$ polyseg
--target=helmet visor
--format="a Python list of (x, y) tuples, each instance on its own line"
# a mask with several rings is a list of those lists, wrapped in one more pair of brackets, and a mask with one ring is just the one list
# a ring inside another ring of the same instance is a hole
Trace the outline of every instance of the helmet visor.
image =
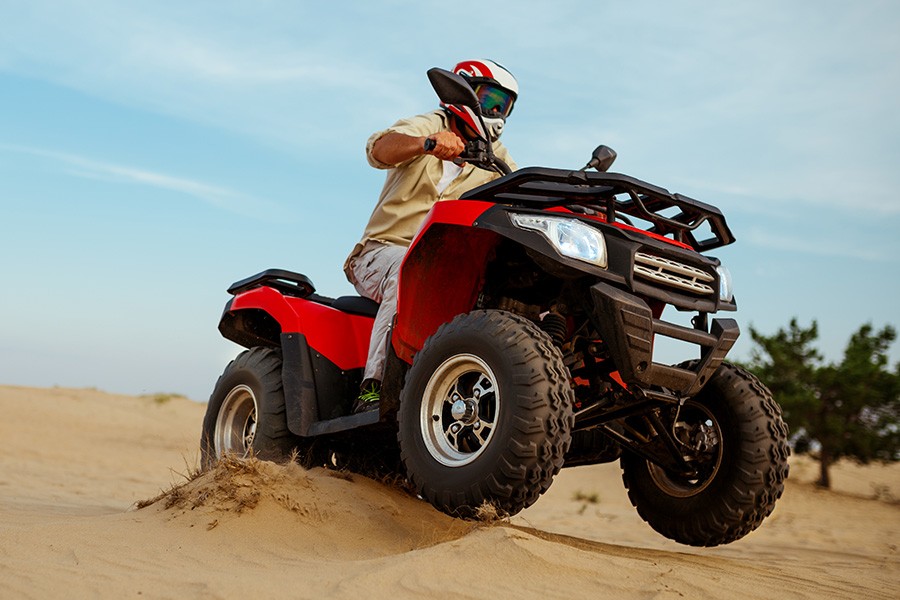
[(515, 99), (513, 95), (503, 89), (493, 85), (487, 84), (479, 84), (474, 87), (475, 93), (478, 98), (482, 113), (485, 117), (492, 118), (500, 118), (504, 119), (511, 113)]

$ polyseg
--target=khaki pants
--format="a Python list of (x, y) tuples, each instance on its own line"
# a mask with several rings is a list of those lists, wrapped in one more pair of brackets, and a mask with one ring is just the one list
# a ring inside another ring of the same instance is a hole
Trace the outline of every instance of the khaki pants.
[(353, 277), (352, 282), (360, 295), (371, 299), (380, 304), (373, 326), (363, 379), (383, 380), (384, 367), (391, 326), (397, 311), (397, 286), (400, 266), (407, 249), (406, 247), (387, 244), (370, 244), (351, 262), (350, 266)]

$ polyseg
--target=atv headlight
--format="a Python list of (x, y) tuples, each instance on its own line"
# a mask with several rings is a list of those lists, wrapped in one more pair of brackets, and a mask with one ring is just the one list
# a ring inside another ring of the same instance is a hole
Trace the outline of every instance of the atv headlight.
[(541, 232), (561, 255), (587, 262), (603, 268), (607, 268), (607, 254), (605, 240), (603, 234), (598, 230), (589, 226), (574, 218), (554, 217), (539, 215), (512, 214), (511, 217), (515, 225), (523, 229)]
[(720, 265), (715, 268), (719, 276), (719, 299), (726, 302), (731, 302), (733, 299), (733, 286), (732, 277), (729, 271), (726, 267)]

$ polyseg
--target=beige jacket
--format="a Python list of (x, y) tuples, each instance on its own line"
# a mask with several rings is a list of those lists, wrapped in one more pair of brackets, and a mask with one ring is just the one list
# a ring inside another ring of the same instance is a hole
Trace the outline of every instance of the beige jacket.
[[(441, 200), (457, 198), (465, 192), (499, 177), (497, 173), (477, 168), (467, 163), (461, 172), (442, 193), (438, 194), (437, 185), (443, 176), (443, 161), (431, 155), (422, 155), (396, 165), (385, 164), (373, 159), (372, 149), (376, 141), (389, 132), (397, 132), (412, 136), (428, 136), (443, 130), (449, 130), (449, 121), (443, 110), (437, 110), (429, 113), (400, 120), (388, 129), (373, 134), (367, 142), (366, 151), (369, 164), (376, 168), (388, 170), (382, 193), (366, 227), (362, 239), (355, 246), (345, 262), (344, 269), (349, 281), (353, 282), (349, 263), (367, 247), (373, 244), (394, 244), (408, 247), (418, 230), (423, 219), (434, 203)], [(498, 141), (493, 144), (494, 155), (506, 162), (514, 171), (517, 167), (505, 147)]]

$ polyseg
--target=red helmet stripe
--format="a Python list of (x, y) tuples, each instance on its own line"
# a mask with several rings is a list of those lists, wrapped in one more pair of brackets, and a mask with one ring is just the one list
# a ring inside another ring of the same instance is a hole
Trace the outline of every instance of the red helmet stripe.
[(479, 120), (473, 111), (469, 107), (451, 104), (447, 105), (447, 109), (462, 120), (464, 122), (477, 134), (486, 142), (489, 138), (487, 132), (483, 129)]
[(474, 77), (482, 77), (493, 78), (493, 74), (488, 66), (484, 63), (480, 61), (471, 60), (469, 61), (465, 61), (458, 64), (455, 70), (457, 74), (464, 72), (468, 75)]

